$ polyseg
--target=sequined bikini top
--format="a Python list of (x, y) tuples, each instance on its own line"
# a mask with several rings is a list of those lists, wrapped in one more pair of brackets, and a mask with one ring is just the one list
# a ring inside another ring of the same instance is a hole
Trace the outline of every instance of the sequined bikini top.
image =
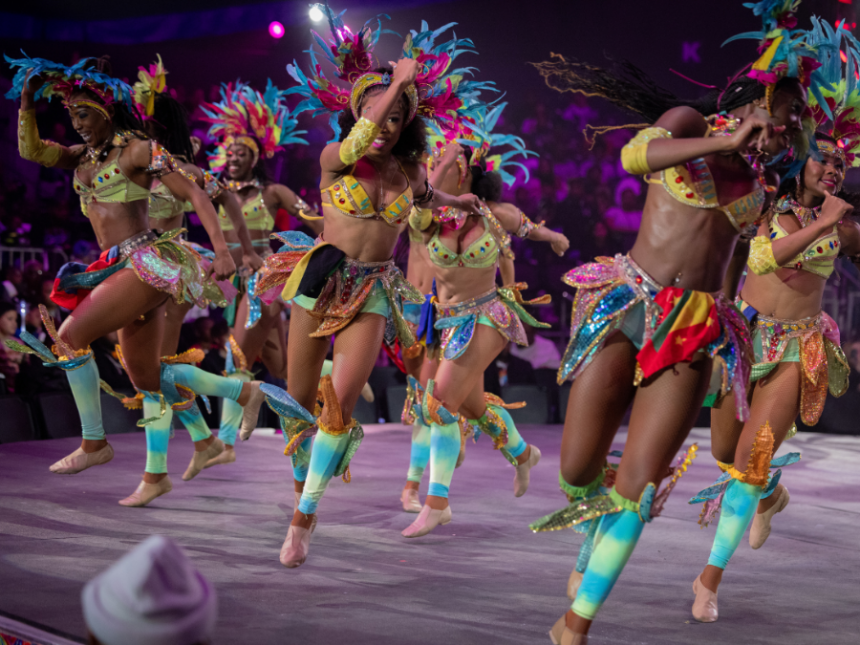
[[(805, 250), (787, 263), (783, 267), (806, 271), (826, 279), (833, 273), (835, 261), (839, 253), (839, 239), (837, 226), (833, 226), (832, 231), (810, 244)], [(773, 216), (769, 225), (769, 235), (771, 240), (781, 239), (790, 235), (778, 222), (778, 216), (782, 214), (793, 213), (804, 227), (804, 211), (811, 211), (811, 221), (817, 218), (816, 209), (805, 209), (787, 194), (775, 204), (773, 210)]]
[[(241, 208), (245, 224), (249, 230), (272, 231), (276, 222), (266, 206), (263, 198), (262, 187), (258, 187), (258, 192), (256, 196), (243, 204)], [(222, 207), (218, 207), (219, 222), (223, 231), (234, 230), (233, 224)]]
[[(718, 210), (724, 214), (738, 232), (759, 219), (766, 196), (766, 189), (759, 183), (753, 192), (724, 206), (719, 204), (716, 186), (710, 170), (704, 159), (700, 157), (683, 164), (666, 169), (660, 172), (644, 176), (647, 183), (662, 184), (668, 193), (679, 202), (697, 208)], [(724, 117), (713, 115), (707, 119), (709, 123), (708, 137), (717, 129), (714, 125), (715, 121)]]
[(375, 210), (368, 195), (357, 179), (350, 174), (345, 174), (333, 185), (321, 190), (321, 201), (324, 210), (332, 207), (340, 213), (349, 217), (364, 219), (379, 219), (392, 226), (396, 226), (405, 221), (411, 211), (413, 200), (413, 194), (408, 178), (399, 161), (397, 161), (400, 170), (407, 179), (407, 189), (381, 212)]
[(443, 268), (450, 268), (456, 266), (474, 268), (487, 268), (492, 266), (497, 262), (500, 250), (498, 242), (493, 235), (485, 218), (480, 218), (484, 230), (483, 234), (466, 248), (463, 252), (459, 254), (449, 249), (442, 241), (439, 236), (443, 226), (438, 226), (427, 246), (430, 258), (433, 263)]
[[(119, 153), (115, 159), (100, 169), (98, 173), (93, 175), (93, 186), (88, 186), (79, 179), (76, 171), (73, 177), (73, 188), (80, 197), (81, 209), (83, 214), (88, 217), (87, 206), (93, 202), (118, 203), (127, 203), (149, 198), (151, 190), (135, 183), (128, 178), (121, 169), (118, 163), (124, 149), (120, 147)], [(174, 171), (178, 168), (169, 152), (154, 140), (150, 140), (150, 164), (147, 169), (148, 173), (157, 178)]]

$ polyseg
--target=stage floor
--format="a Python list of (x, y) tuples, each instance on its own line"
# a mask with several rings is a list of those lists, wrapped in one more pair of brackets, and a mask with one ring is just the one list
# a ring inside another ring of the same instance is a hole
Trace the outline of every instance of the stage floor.
[[(556, 482), (561, 427), (525, 427), (522, 434), (544, 452), (526, 497), (512, 496), (513, 469), (486, 439), (469, 445), (466, 463), (456, 472), (452, 487), (453, 522), (422, 539), (406, 540), (399, 534), (416, 516), (401, 511), (398, 500), (408, 461), (410, 431), (402, 426), (368, 426), (365, 441), (352, 464), (352, 484), (333, 481), (322, 503), (308, 563), (288, 571), (277, 560), (293, 508), (292, 480), (281, 437), (261, 432), (238, 447), (238, 462), (204, 471), (190, 483), (180, 481), (192, 449), (186, 433), (178, 430), (168, 457), (175, 490), (146, 508), (126, 509), (116, 503), (136, 487), (144, 462), (144, 434), (113, 435), (114, 461), (73, 476), (52, 475), (47, 467), (77, 446), (73, 439), (0, 445), (0, 611), (79, 638), (85, 634), (78, 597), (85, 582), (151, 533), (174, 537), (219, 591), (220, 616), (214, 643), (489, 644), (549, 643), (546, 631), (569, 606), (563, 592), (582, 537), (570, 531), (534, 535), (526, 524), (564, 504)], [(860, 592), (857, 550), (860, 524), (860, 438), (810, 434), (797, 437), (780, 451), (802, 450), (803, 460), (783, 473), (792, 496), (790, 507), (776, 518), (768, 545), (755, 553), (744, 540), (727, 571), (720, 593), (720, 622), (700, 625), (691, 619), (691, 583), (706, 562), (714, 530), (697, 527), (698, 509), (685, 501), (719, 474), (708, 453), (707, 431), (695, 430), (690, 439), (700, 441), (700, 457), (679, 483), (662, 516), (646, 528), (637, 549), (593, 627), (590, 643), (682, 644), (739, 643), (857, 643)]]

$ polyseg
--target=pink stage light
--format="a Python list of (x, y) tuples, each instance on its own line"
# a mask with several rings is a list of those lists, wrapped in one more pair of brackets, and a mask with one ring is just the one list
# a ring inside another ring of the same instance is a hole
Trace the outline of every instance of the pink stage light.
[(283, 24), (277, 21), (272, 21), (268, 28), (269, 34), (274, 38), (278, 39), (284, 36), (285, 30)]

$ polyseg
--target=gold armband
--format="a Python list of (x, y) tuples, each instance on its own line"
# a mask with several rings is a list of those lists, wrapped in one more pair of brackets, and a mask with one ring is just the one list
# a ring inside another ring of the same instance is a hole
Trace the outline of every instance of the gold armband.
[(647, 151), (648, 143), (655, 139), (672, 139), (671, 133), (664, 128), (656, 127), (650, 127), (642, 130), (635, 136), (622, 148), (621, 155), (621, 159), (624, 170), (633, 175), (641, 175), (650, 174), (652, 171), (647, 162)]
[(312, 209), (300, 196), (296, 196), (297, 200), (295, 206), (299, 217), (306, 220), (324, 220), (322, 216), (311, 215)]
[(19, 153), (23, 159), (36, 162), (46, 167), (52, 167), (56, 165), (62, 156), (62, 149), (60, 145), (52, 141), (40, 139), (35, 118), (35, 109), (19, 111), (18, 143)]
[(340, 160), (348, 166), (351, 166), (364, 156), (382, 129), (375, 123), (362, 116), (353, 127), (348, 136), (341, 143), (339, 154)]
[(757, 275), (763, 275), (774, 272), (779, 266), (776, 261), (773, 253), (771, 240), (766, 236), (758, 236), (752, 239), (749, 253), (748, 264), (749, 268)]
[(413, 205), (413, 207), (409, 217), (409, 223), (412, 228), (418, 231), (424, 231), (429, 227), (433, 220), (433, 214), (432, 210), (426, 209), (421, 209)]

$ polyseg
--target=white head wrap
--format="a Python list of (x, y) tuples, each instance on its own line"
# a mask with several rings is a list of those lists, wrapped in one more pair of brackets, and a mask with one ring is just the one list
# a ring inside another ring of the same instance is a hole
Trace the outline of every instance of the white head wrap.
[(217, 598), (214, 588), (193, 566), (191, 562), (176, 543), (167, 537), (156, 535), (148, 538), (87, 584), (82, 591), (82, 602), (85, 621), (92, 634), (104, 645), (188, 645), (199, 642), (211, 635), (217, 616)]

